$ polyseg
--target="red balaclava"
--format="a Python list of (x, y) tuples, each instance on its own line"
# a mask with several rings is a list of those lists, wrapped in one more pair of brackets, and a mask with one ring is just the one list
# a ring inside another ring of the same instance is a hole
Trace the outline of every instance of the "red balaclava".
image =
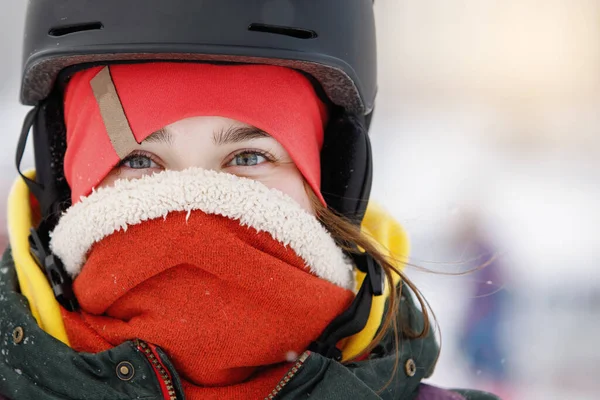
[[(319, 155), (327, 113), (308, 80), (295, 71), (273, 66), (225, 66), (157, 63), (94, 68), (77, 73), (68, 85), (65, 100), (67, 132), (66, 176), (73, 192), (74, 205), (65, 212), (51, 236), (51, 248), (74, 278), (74, 291), (82, 308), (77, 312), (62, 311), (71, 346), (78, 351), (99, 352), (136, 338), (165, 350), (181, 378), (186, 397), (193, 400), (229, 398), (250, 399), (267, 397), (288, 371), (294, 355), (302, 353), (337, 315), (343, 312), (354, 298), (352, 266), (321, 223), (288, 196), (252, 180), (225, 173), (194, 168), (181, 171), (167, 171), (135, 180), (118, 180), (112, 187), (95, 188), (133, 145), (159, 129), (184, 118), (199, 116), (224, 116), (248, 123), (269, 133), (284, 146), (314, 191), (319, 194)], [(172, 387), (163, 385), (167, 398)]]

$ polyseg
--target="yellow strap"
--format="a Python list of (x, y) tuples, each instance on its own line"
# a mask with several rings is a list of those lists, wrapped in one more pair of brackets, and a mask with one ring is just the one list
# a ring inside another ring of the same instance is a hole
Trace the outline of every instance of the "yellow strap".
[[(19, 177), (14, 184), (8, 197), (8, 229), (10, 244), (21, 291), (28, 300), (33, 315), (42, 329), (55, 338), (69, 345), (59, 305), (48, 282), (46, 277), (30, 253), (29, 239), (29, 230), (33, 225), (31, 208), (29, 198), (29, 190), (23, 179)], [(29, 171), (24, 174), (31, 179), (35, 179), (35, 171)]]

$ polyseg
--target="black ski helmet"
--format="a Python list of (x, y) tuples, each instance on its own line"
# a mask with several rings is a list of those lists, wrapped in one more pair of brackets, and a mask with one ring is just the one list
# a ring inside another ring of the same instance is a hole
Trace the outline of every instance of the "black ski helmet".
[[(21, 98), (22, 104), (34, 106), (26, 118), (17, 149), (17, 168), (20, 164), (29, 132), (33, 127), (36, 180), (24, 179), (39, 202), (43, 218), (41, 224), (31, 233), (31, 247), (47, 276), (60, 303), (69, 309), (77, 308), (70, 280), (59, 261), (48, 250), (49, 235), (61, 213), (69, 204), (70, 192), (63, 173), (63, 162), (66, 140), (62, 103), (62, 89), (73, 71), (99, 64), (164, 61), (259, 64), (272, 64), (296, 69), (308, 76), (331, 109), (330, 123), (326, 128), (321, 158), (322, 183), (321, 192), (332, 209), (358, 223), (362, 220), (371, 189), (372, 163), (368, 132), (377, 90), (376, 42), (373, 0), (41, 0), (28, 0), (23, 55)], [(368, 274), (352, 305), (334, 321), (311, 346), (312, 350), (340, 360), (342, 354), (335, 346), (340, 340), (357, 332), (365, 326), (370, 311), (372, 295), (382, 295), (382, 272), (369, 254), (353, 255), (357, 267)]]
[(96, 64), (155, 61), (189, 61), (220, 63), (262, 63), (289, 67), (303, 72), (311, 78), (317, 88), (333, 105), (332, 122), (326, 131), (322, 159), (322, 193), (331, 208), (357, 222), (361, 221), (369, 197), (371, 182), (371, 153), (367, 132), (373, 110), (376, 93), (376, 44), (373, 0), (33, 0), (29, 0), (27, 10), (23, 56), (21, 98), (22, 104), (36, 106), (35, 115), (29, 117), (34, 133), (35, 158), (38, 186), (32, 190), (40, 202), (44, 216), (54, 216), (68, 204), (68, 189), (62, 171), (62, 160), (65, 146), (61, 96), (61, 86), (73, 71)]

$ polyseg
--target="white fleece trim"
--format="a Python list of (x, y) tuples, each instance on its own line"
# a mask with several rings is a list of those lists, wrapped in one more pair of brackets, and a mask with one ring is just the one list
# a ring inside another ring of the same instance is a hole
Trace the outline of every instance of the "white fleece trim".
[(241, 225), (267, 232), (276, 240), (286, 246), (290, 246), (305, 262), (312, 273), (339, 286), (352, 290), (354, 282), (352, 268), (330, 235), (314, 216), (305, 211), (292, 198), (277, 190), (269, 188), (257, 181), (229, 174), (195, 168), (182, 171), (166, 171), (134, 180), (117, 180), (112, 187), (100, 188), (71, 207), (63, 214), (51, 236), (50, 249), (60, 258), (71, 275), (76, 276), (86, 261), (87, 253), (95, 243), (119, 230), (126, 231), (128, 227), (149, 220), (166, 217), (170, 212), (177, 212), (199, 210), (208, 214), (215, 214), (240, 221)]

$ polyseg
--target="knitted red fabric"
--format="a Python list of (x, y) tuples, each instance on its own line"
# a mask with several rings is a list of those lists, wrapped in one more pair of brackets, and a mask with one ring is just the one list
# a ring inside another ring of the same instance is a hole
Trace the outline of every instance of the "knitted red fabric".
[(81, 273), (74, 282), (74, 289), (82, 310), (77, 313), (63, 312), (69, 339), (77, 351), (98, 352), (132, 339), (138, 338), (157, 345), (167, 352), (184, 381), (186, 396), (191, 399), (253, 399), (266, 397), (288, 370), (290, 354), (301, 354), (333, 319), (347, 308), (354, 296), (352, 292), (312, 275), (303, 262), (293, 251), (273, 239), (269, 234), (239, 225), (237, 221), (193, 211), (186, 220), (186, 213), (171, 213), (164, 219), (147, 221), (111, 235), (94, 246)]
[[(220, 66), (205, 64), (175, 63), (145, 63), (110, 66), (110, 73), (128, 122), (137, 142), (140, 143), (152, 133), (172, 123), (186, 118), (200, 116), (219, 116), (234, 119), (254, 126), (268, 133), (285, 148), (315, 193), (324, 201), (320, 193), (320, 151), (323, 140), (323, 132), (327, 118), (326, 107), (319, 99), (310, 81), (297, 71), (281, 67), (264, 65)], [(72, 191), (72, 199), (74, 203), (91, 192), (120, 160), (112, 145), (90, 82), (103, 68), (95, 67), (75, 74), (67, 86), (64, 106), (67, 131), (67, 148), (64, 164), (65, 174)]]

